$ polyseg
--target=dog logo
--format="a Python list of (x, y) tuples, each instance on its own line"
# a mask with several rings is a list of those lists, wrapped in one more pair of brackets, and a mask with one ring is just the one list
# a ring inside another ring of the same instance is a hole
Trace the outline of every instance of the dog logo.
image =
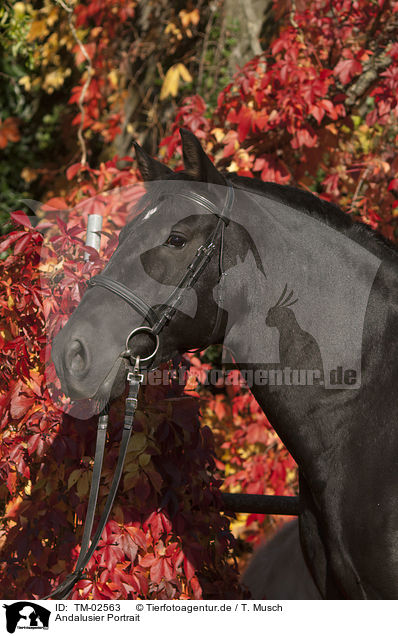
[(28, 601), (20, 601), (8, 605), (4, 604), (3, 606), (6, 611), (6, 626), (8, 633), (13, 634), (16, 629), (48, 629), (49, 619), (51, 612), (45, 608), (35, 603)]

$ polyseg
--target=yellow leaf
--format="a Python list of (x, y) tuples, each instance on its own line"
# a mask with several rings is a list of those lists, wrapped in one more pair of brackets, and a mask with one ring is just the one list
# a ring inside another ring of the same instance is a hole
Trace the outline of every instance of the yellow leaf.
[(130, 448), (135, 451), (142, 451), (146, 448), (147, 444), (147, 437), (144, 433), (140, 432), (136, 433), (135, 432), (130, 443)]
[(126, 473), (134, 474), (138, 473), (139, 469), (139, 466), (135, 459), (132, 463), (130, 463), (126, 469)]
[(130, 473), (126, 474), (123, 479), (124, 490), (127, 491), (133, 489), (137, 483), (139, 478), (139, 474), (138, 472), (134, 474)]
[(23, 2), (16, 2), (13, 7), (14, 13), (15, 15), (19, 17), (24, 15), (25, 13), (25, 3)]
[(162, 87), (160, 95), (160, 100), (166, 99), (170, 95), (175, 97), (178, 93), (180, 76), (184, 81), (189, 82), (193, 80), (188, 70), (181, 62), (169, 68), (165, 76)]
[(390, 164), (386, 162), (381, 160), (380, 162), (384, 172), (387, 174), (390, 170)]
[(59, 16), (58, 9), (57, 7), (53, 7), (48, 15), (46, 19), (48, 26), (52, 27), (58, 19)]
[(211, 132), (215, 137), (217, 142), (220, 143), (224, 138), (225, 137), (225, 133), (223, 129), (221, 128), (214, 128)]
[(46, 75), (43, 83), (43, 87), (46, 92), (51, 93), (56, 89), (60, 88), (63, 85), (65, 77), (69, 76), (71, 73), (71, 69), (67, 68), (65, 69), (59, 68), (53, 71), (52, 71)]
[(28, 41), (34, 41), (35, 39), (39, 39), (44, 37), (48, 34), (48, 30), (46, 20), (37, 20), (32, 23), (27, 37)]
[(21, 84), (24, 88), (27, 92), (28, 91), (31, 89), (31, 81), (28, 75), (24, 76), (19, 79), (19, 84)]
[(148, 465), (151, 460), (151, 455), (147, 454), (148, 453), (144, 453), (139, 456), (139, 462), (140, 466), (144, 467)]
[(47, 44), (51, 49), (55, 50), (59, 48), (59, 43), (58, 34), (57, 32), (53, 32), (49, 37), (47, 40)]
[(42, 272), (47, 273), (51, 273), (53, 274), (57, 272), (63, 268), (63, 258), (62, 256), (60, 261), (53, 259), (39, 265), (37, 269)]
[(171, 22), (166, 26), (165, 31), (166, 34), (171, 33), (172, 35), (176, 36), (178, 40), (181, 40), (183, 36), (180, 30), (174, 23)]
[(80, 498), (82, 498), (88, 493), (89, 487), (89, 475), (88, 471), (85, 471), (77, 483), (77, 493)]
[(199, 22), (200, 17), (199, 12), (197, 8), (188, 13), (186, 10), (180, 10), (179, 15), (182, 25), (186, 28), (191, 24), (197, 25)]
[(21, 176), (24, 180), (25, 182), (30, 183), (34, 181), (37, 178), (38, 174), (37, 170), (27, 167), (25, 167), (21, 172)]
[(113, 70), (108, 73), (108, 78), (113, 88), (117, 88), (118, 84), (118, 75), (116, 71), (114, 70)]
[(81, 470), (83, 469), (75, 469), (71, 474), (69, 477), (68, 482), (68, 490), (78, 481), (83, 471)]
[(338, 130), (335, 124), (331, 123), (332, 124), (328, 124), (325, 128), (329, 130), (333, 135), (337, 135), (338, 134)]
[(10, 295), (8, 298), (7, 305), (8, 303), (8, 307), (11, 311), (12, 310), (15, 304), (15, 303), (12, 296)]
[(192, 82), (192, 77), (187, 68), (181, 63), (180, 62), (177, 66), (181, 77), (185, 82)]
[(239, 169), (239, 167), (235, 161), (230, 162), (232, 163), (225, 169), (229, 172), (237, 172)]
[(176, 64), (169, 68), (165, 76), (161, 90), (160, 96), (160, 100), (166, 99), (169, 95), (176, 96), (178, 92), (179, 82), (179, 72)]

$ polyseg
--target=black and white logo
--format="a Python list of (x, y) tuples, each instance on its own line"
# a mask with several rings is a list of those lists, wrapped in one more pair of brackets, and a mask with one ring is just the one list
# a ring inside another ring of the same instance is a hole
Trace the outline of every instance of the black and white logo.
[(28, 601), (20, 601), (8, 605), (4, 604), (3, 606), (6, 611), (6, 627), (8, 633), (13, 634), (16, 629), (48, 629), (49, 619), (51, 612), (47, 609), (35, 603)]

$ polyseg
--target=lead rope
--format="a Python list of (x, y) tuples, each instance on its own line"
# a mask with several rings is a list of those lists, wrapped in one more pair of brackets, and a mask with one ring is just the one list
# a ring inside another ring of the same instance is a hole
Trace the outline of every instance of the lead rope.
[(87, 513), (79, 557), (73, 572), (67, 576), (63, 582), (47, 596), (42, 599), (66, 599), (77, 582), (82, 578), (82, 574), (93, 554), (101, 537), (111, 511), (121, 477), (128, 446), (134, 422), (134, 417), (137, 406), (139, 390), (145, 376), (139, 371), (140, 357), (136, 357), (134, 367), (128, 366), (127, 381), (129, 385), (129, 392), (126, 401), (124, 424), (117, 465), (102, 515), (98, 523), (97, 529), (89, 547), (89, 542), (93, 525), (100, 481), (108, 421), (108, 413), (103, 411), (99, 418), (97, 433), (96, 450)]

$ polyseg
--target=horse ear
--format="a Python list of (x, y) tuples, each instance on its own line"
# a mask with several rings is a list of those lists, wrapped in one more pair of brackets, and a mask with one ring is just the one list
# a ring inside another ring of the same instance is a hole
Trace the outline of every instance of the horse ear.
[(137, 163), (141, 174), (144, 181), (160, 180), (168, 177), (173, 171), (165, 165), (151, 157), (140, 147), (138, 143), (134, 141), (133, 143), (135, 150)]
[(212, 183), (222, 185), (226, 184), (225, 178), (221, 175), (203, 150), (199, 140), (193, 133), (186, 129), (180, 127), (180, 133), (182, 142), (184, 166), (186, 173), (194, 180), (207, 183)]

